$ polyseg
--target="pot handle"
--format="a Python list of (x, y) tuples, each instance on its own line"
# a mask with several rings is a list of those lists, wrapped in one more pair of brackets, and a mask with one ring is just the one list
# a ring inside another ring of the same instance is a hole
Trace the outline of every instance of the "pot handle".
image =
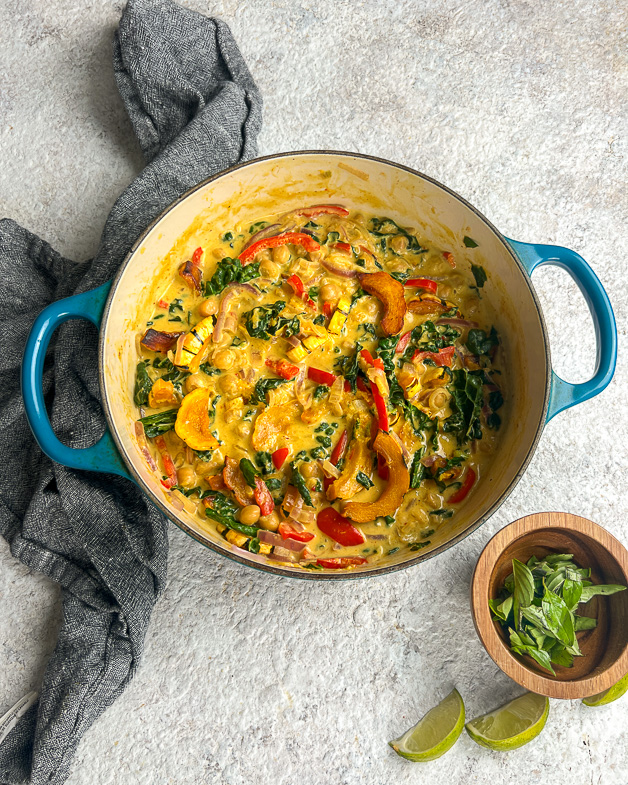
[(573, 250), (558, 246), (525, 243), (506, 239), (530, 276), (537, 267), (544, 265), (553, 265), (562, 268), (573, 278), (583, 295), (589, 308), (593, 320), (596, 337), (596, 365), (593, 377), (585, 382), (576, 384), (568, 383), (552, 371), (551, 391), (546, 421), (552, 419), (557, 413), (582, 402), (600, 393), (608, 386), (615, 372), (617, 356), (617, 334), (615, 318), (609, 298), (603, 286), (593, 270), (584, 259)]
[(43, 372), (45, 356), (52, 334), (62, 323), (71, 319), (86, 319), (99, 328), (106, 300), (111, 286), (110, 281), (95, 289), (54, 302), (45, 308), (36, 319), (28, 337), (23, 357), (21, 376), (22, 393), (28, 422), (42, 451), (56, 462), (71, 468), (111, 473), (131, 479), (108, 429), (96, 444), (87, 448), (71, 448), (61, 442), (54, 433), (46, 411), (43, 390)]

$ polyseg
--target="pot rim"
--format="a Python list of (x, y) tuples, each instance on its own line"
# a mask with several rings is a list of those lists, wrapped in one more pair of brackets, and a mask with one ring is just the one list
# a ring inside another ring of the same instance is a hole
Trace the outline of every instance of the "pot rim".
[[(140, 488), (166, 517), (193, 539), (215, 552), (245, 566), (279, 576), (308, 580), (353, 580), (389, 574), (418, 564), (439, 555), (460, 542), (474, 532), (490, 518), (508, 498), (523, 476), (536, 450), (546, 421), (551, 387), (551, 361), (547, 329), (541, 306), (530, 276), (503, 234), (476, 208), (460, 195), (437, 180), (411, 167), (376, 156), (354, 152), (329, 150), (301, 150), (262, 156), (237, 164), (209, 177), (190, 188), (161, 212), (141, 233), (128, 251), (115, 276), (104, 308), (99, 336), (98, 358), (99, 382), (102, 404), (109, 428), (117, 448), (129, 471)], [(119, 283), (132, 257), (148, 235), (165, 216), (187, 198), (210, 183), (233, 172), (264, 161), (316, 155), (321, 156), (343, 156), (363, 159), (391, 166), (419, 177), (443, 190), (470, 210), (492, 231), (521, 273), (527, 285), (539, 318), (544, 341), (546, 382), (541, 416), (529, 450), (509, 485), (484, 514), (451, 539), (426, 553), (420, 553), (402, 562), (358, 572), (340, 572), (294, 571), (267, 563), (254, 562), (208, 539), (203, 538), (175, 516), (175, 511), (150, 490), (144, 483), (127, 453), (118, 434), (106, 394), (103, 357), (106, 326)]]

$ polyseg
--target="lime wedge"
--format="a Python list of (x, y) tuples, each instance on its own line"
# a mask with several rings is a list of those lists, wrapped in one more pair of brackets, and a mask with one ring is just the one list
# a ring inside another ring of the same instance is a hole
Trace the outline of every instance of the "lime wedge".
[(584, 704), (591, 707), (605, 705), (611, 703), (621, 697), (628, 689), (628, 673), (615, 684), (606, 690), (593, 696), (583, 699)]
[(538, 736), (545, 725), (549, 711), (549, 698), (532, 693), (525, 693), (504, 706), (471, 721), (466, 724), (467, 732), (475, 742), (490, 749), (504, 751), (516, 749), (526, 744)]
[(420, 721), (399, 738), (388, 743), (401, 756), (412, 761), (430, 761), (440, 757), (451, 748), (462, 732), (465, 719), (465, 710), (463, 700), (455, 688), (443, 701), (426, 713)]

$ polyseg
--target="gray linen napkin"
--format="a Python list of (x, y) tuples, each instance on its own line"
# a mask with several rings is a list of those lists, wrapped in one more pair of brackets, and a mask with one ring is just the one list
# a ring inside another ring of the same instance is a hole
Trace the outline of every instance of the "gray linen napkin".
[[(256, 153), (256, 138), (261, 126), (261, 97), (227, 25), (163, 0), (131, 0), (124, 10), (112, 49), (116, 81), (148, 165), (117, 200), (107, 221), (98, 251), (93, 261), (78, 265), (60, 256), (49, 245), (8, 219), (0, 222), (0, 446), (3, 468), (0, 483), (0, 533), (9, 542), (13, 556), (62, 585), (63, 621), (56, 648), (48, 664), (39, 701), (26, 712), (0, 745), (0, 780), (4, 783), (63, 783), (81, 736), (123, 690), (136, 670), (152, 609), (165, 583), (167, 555), (166, 521), (129, 480), (73, 470), (52, 463), (38, 448), (27, 425), (19, 389), (19, 367), (26, 338), (36, 314), (53, 300), (98, 286), (112, 277), (137, 236), (167, 205), (196, 183)], [(47, 356), (44, 380), (54, 430), (64, 442), (74, 447), (86, 447), (100, 437), (105, 425), (99, 402), (96, 329), (75, 320), (62, 326)]]

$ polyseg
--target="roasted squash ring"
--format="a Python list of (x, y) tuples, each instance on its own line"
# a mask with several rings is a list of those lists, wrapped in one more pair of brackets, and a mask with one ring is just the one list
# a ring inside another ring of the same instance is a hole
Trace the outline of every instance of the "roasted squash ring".
[(215, 449), (219, 443), (211, 432), (211, 423), (209, 415), (210, 396), (207, 388), (198, 388), (185, 396), (178, 411), (175, 424), (175, 432), (191, 449), (204, 451)]
[(365, 523), (375, 520), (376, 518), (394, 515), (401, 504), (404, 496), (409, 489), (410, 480), (409, 473), (404, 461), (401, 449), (391, 435), (380, 430), (373, 445), (376, 452), (383, 456), (389, 471), (389, 482), (377, 501), (368, 503), (364, 502), (349, 502), (341, 514), (357, 523)]
[(380, 323), (382, 331), (388, 336), (397, 334), (402, 330), (406, 312), (406, 304), (404, 294), (404, 286), (398, 281), (386, 272), (380, 271), (376, 273), (357, 274), (358, 279), (362, 288), (367, 292), (381, 301), (384, 307), (384, 314)]

